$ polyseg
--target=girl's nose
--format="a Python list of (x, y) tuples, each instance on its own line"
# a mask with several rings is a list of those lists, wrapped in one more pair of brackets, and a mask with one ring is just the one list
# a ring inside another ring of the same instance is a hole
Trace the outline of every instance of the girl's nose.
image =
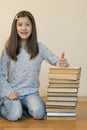
[(25, 30), (26, 28), (25, 24), (24, 26), (23, 24), (22, 29)]

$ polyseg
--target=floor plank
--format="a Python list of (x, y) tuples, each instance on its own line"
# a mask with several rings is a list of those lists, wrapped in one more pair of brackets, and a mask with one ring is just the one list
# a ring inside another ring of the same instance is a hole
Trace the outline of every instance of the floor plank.
[(4, 128), (4, 130), (55, 130), (52, 128)]

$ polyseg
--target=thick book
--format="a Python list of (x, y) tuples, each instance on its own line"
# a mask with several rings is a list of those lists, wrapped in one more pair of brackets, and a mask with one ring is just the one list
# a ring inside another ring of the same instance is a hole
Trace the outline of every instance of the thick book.
[(76, 74), (81, 73), (81, 67), (52, 67), (54, 68), (49, 68), (49, 73), (54, 73), (67, 74)]
[(77, 101), (78, 97), (74, 97), (70, 96), (67, 97), (63, 96), (48, 96), (47, 100), (50, 101)]
[(78, 87), (79, 88), (80, 87), (78, 83), (49, 83), (49, 87)]
[(62, 88), (64, 87), (61, 88), (57, 87), (59, 88), (55, 87), (48, 87), (47, 90), (47, 92), (68, 92), (66, 93), (70, 92), (68, 93), (72, 92), (70, 93), (74, 92), (78, 92), (78, 88), (64, 88), (66, 87)]
[(74, 74), (70, 73), (72, 74), (62, 73), (48, 73), (48, 78), (51, 79), (64, 79), (68, 80), (66, 79), (71, 80), (79, 80), (80, 78), (80, 74), (78, 73), (79, 74)]
[(74, 108), (64, 108), (66, 107), (62, 108), (50, 107), (51, 108), (47, 107), (46, 108), (46, 112), (76, 112), (76, 109)]
[(64, 106), (66, 105), (47, 105), (46, 103), (46, 108), (47, 108), (51, 109), (49, 108), (57, 109), (76, 109), (76, 105), (74, 106), (68, 106), (70, 105), (66, 106), (68, 105)]
[(66, 93), (64, 92), (48, 92), (47, 94), (47, 98), (49, 96), (68, 96), (66, 97), (70, 96), (74, 96), (72, 97), (76, 96), (74, 97), (78, 96), (78, 92), (71, 92), (73, 93), (69, 92), (71, 93), (67, 92)]
[(47, 112), (47, 116), (64, 116), (62, 117), (67, 116), (76, 116), (76, 113), (74, 112)]
[(68, 80), (64, 79), (49, 79), (49, 84), (55, 83), (53, 84), (57, 83), (68, 84), (66, 83), (75, 84), (80, 84), (80, 80), (70, 80), (66, 79)]
[(46, 119), (49, 120), (76, 120), (76, 116), (68, 116), (70, 117), (66, 116), (59, 116), (61, 117), (57, 116), (56, 117), (54, 116), (47, 116)]
[(70, 102), (72, 101), (48, 101), (47, 99), (46, 105), (50, 105), (53, 106), (51, 105), (60, 106), (76, 106), (77, 104), (77, 102), (76, 101)]

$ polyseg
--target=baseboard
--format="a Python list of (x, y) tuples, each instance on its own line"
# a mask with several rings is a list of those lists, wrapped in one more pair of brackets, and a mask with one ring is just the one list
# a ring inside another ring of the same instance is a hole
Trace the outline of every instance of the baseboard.
[(79, 96), (78, 99), (78, 101), (87, 101), (87, 96)]

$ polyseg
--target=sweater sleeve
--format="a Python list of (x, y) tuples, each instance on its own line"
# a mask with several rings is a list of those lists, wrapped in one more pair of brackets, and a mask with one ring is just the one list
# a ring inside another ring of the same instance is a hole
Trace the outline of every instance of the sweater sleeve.
[(0, 62), (0, 95), (1, 97), (5, 97), (9, 95), (10, 93), (14, 92), (14, 91), (10, 84), (6, 78), (6, 75), (8, 72), (9, 59), (7, 55), (6, 50), (3, 50), (1, 55)]
[(57, 65), (59, 61), (59, 57), (58, 57), (54, 54), (53, 53), (53, 52), (46, 47), (46, 46), (41, 43), (39, 43), (39, 47), (40, 49), (39, 50), (41, 55), (44, 60), (45, 60), (50, 64), (56, 66)]

